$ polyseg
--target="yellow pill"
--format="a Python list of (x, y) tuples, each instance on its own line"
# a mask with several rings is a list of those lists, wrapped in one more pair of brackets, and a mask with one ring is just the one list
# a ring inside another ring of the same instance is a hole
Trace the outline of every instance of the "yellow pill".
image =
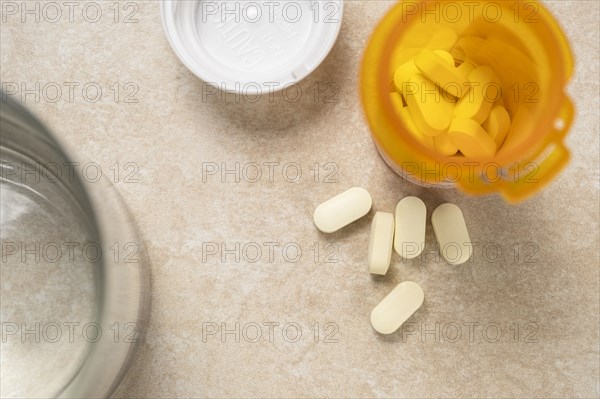
[(474, 69), (468, 74), (469, 88), (468, 92), (458, 101), (454, 110), (454, 115), (459, 118), (472, 119), (481, 124), (488, 116), (493, 104), (498, 99), (500, 85), (497, 77), (490, 67), (485, 66), (481, 66)]
[[(457, 68), (458, 73), (463, 77), (465, 81), (468, 81), (468, 75), (475, 69), (475, 65), (471, 62), (469, 60), (465, 60)], [(457, 95), (454, 97), (461, 98), (468, 92), (469, 88), (468, 86), (464, 86), (459, 89), (463, 91), (463, 93), (459, 93), (462, 95)]]
[(453, 46), (450, 51), (454, 58), (462, 61), (467, 60), (467, 55), (477, 54), (480, 49), (485, 45), (486, 39), (480, 37), (474, 36), (463, 36), (458, 39)]
[(448, 133), (443, 133), (433, 138), (435, 151), (442, 155), (446, 156), (450, 156), (455, 155), (458, 151), (458, 149), (450, 139)]
[(445, 61), (451, 66), (454, 67), (455, 65), (454, 59), (450, 53), (444, 50), (434, 50), (433, 53), (437, 55)]
[(401, 95), (397, 93), (390, 93), (390, 97), (396, 111), (399, 116), (406, 126), (411, 136), (417, 140), (421, 144), (429, 149), (434, 150), (434, 144), (433, 137), (429, 137), (424, 135), (420, 132), (416, 126), (408, 108), (403, 106)]
[(419, 72), (419, 70), (416, 66), (412, 60), (403, 64), (395, 70), (393, 82), (396, 89), (399, 93), (403, 93), (403, 87), (410, 79), (413, 75)]
[(398, 68), (402, 65), (412, 60), (422, 49), (422, 47), (413, 47), (407, 48), (399, 46), (395, 48), (392, 54), (391, 61), (391, 65), (394, 70)]
[(466, 60), (463, 63), (457, 67), (457, 71), (463, 76), (466, 81), (468, 78), (469, 73), (473, 71), (475, 67), (470, 61)]
[(404, 95), (415, 124), (419, 131), (426, 136), (436, 136), (446, 131), (451, 122), (452, 112), (454, 107), (454, 103), (450, 101), (443, 95), (439, 92), (434, 83), (427, 79), (421, 74), (415, 74), (410, 79), (410, 84), (405, 86), (405, 91)]
[[(441, 92), (444, 96), (447, 92), (452, 97), (448, 99), (458, 98), (462, 97), (462, 92), (464, 92), (465, 88), (460, 86), (458, 84), (445, 87), (445, 92)], [(454, 59), (450, 53), (446, 51), (442, 50), (434, 50), (433, 52), (445, 61), (450, 67), (454, 67), (455, 64)], [(466, 79), (467, 74), (463, 74), (463, 77)], [(457, 70), (458, 72), (458, 67)]]
[(511, 123), (509, 131), (504, 140), (501, 150), (504, 151), (510, 151), (524, 142), (529, 136), (536, 125), (537, 119), (535, 118), (536, 114), (534, 110), (536, 104), (522, 104), (515, 109), (511, 111)]
[(449, 51), (454, 46), (458, 39), (456, 31), (450, 28), (445, 28), (434, 33), (426, 46), (426, 48), (433, 50), (439, 49)]
[(494, 140), (497, 146), (500, 147), (504, 140), (510, 128), (511, 121), (508, 113), (505, 108), (501, 105), (495, 105), (490, 112), (489, 116), (486, 120), (482, 125), (482, 127)]
[(490, 157), (494, 155), (497, 147), (494, 141), (478, 123), (470, 119), (462, 118), (454, 118), (448, 131), (449, 138), (456, 147), (467, 157), (472, 157), (476, 158), (485, 157)]
[[(414, 60), (414, 63), (424, 76), (432, 81), (445, 91), (449, 92), (449, 94), (453, 94), (457, 92), (456, 88), (461, 88), (465, 87), (465, 80), (453, 64), (451, 65), (442, 57), (427, 49), (422, 50)], [(461, 94), (465, 92), (465, 90), (459, 90)]]

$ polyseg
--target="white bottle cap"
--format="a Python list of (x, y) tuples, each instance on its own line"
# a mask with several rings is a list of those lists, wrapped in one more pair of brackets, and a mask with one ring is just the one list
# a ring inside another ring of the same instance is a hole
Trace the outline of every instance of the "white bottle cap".
[(306, 77), (323, 61), (333, 46), (341, 25), (343, 6), (342, 0), (162, 0), (160, 6), (162, 19), (167, 38), (178, 57), (194, 74), (206, 82), (223, 90), (248, 94), (268, 93), (282, 89)]

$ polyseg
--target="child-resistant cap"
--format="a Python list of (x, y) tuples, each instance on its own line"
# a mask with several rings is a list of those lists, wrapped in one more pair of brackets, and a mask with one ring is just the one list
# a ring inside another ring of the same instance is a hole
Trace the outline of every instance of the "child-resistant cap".
[(249, 0), (162, 0), (160, 4), (162, 20), (166, 35), (173, 49), (183, 64), (202, 80), (225, 91), (252, 94), (268, 93), (283, 89), (307, 76), (323, 61), (333, 46), (341, 25), (343, 6), (342, 0)]

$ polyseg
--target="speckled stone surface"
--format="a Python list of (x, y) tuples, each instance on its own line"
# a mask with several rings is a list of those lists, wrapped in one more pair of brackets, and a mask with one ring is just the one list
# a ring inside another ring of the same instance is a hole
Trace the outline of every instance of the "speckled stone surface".
[[(302, 96), (295, 104), (279, 95), (254, 102), (213, 96), (203, 99), (203, 84), (179, 62), (164, 36), (157, 1), (121, 2), (118, 16), (103, 2), (103, 16), (98, 23), (86, 22), (77, 12), (72, 23), (65, 14), (57, 23), (28, 21), (7, 14), (1, 26), (1, 80), (31, 87), (54, 82), (63, 87), (62, 97), (53, 103), (54, 94), (27, 95), (23, 102), (66, 141), (97, 162), (116, 185), (137, 219), (151, 262), (152, 308), (145, 338), (117, 395), (124, 398), (148, 397), (599, 397), (599, 384), (599, 44), (598, 37), (599, 3), (595, 1), (546, 1), (562, 25), (575, 53), (576, 70), (569, 89), (577, 108), (576, 120), (566, 141), (573, 161), (541, 194), (517, 206), (506, 205), (499, 197), (471, 198), (453, 190), (425, 189), (403, 181), (384, 164), (374, 148), (358, 99), (358, 68), (370, 31), (393, 2), (346, 0), (343, 24), (338, 41), (325, 62), (300, 85)], [(415, 194), (426, 202), (429, 217), (437, 205), (449, 201), (462, 207), (472, 239), (480, 244), (470, 263), (453, 268), (435, 256), (433, 231), (428, 221), (426, 256), (404, 262), (394, 255), (388, 276), (372, 278), (365, 265), (370, 223), (374, 210), (392, 211), (399, 198)], [(316, 204), (352, 186), (362, 186), (371, 192), (375, 206), (368, 216), (338, 233), (324, 236), (314, 228), (311, 217)], [(369, 312), (396, 284), (407, 279), (420, 283), (425, 293), (425, 304), (398, 333), (381, 337), (370, 327)], [(102, 88), (102, 97), (94, 104), (85, 99), (81, 89), (91, 82)], [(66, 83), (78, 82), (71, 101)]]

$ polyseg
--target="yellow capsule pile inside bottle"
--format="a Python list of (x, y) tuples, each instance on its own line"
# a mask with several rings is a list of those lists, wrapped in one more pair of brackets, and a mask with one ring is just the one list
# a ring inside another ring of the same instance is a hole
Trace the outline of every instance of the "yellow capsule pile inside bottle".
[(467, 157), (492, 157), (502, 145), (510, 129), (511, 119), (503, 103), (500, 80), (490, 67), (483, 65), (476, 65), (467, 59), (458, 61), (446, 50), (450, 48), (437, 40), (431, 40), (435, 42), (422, 49), (418, 50), (395, 70), (393, 78), (393, 90), (390, 94), (393, 106), (413, 137), (424, 146), (445, 156), (463, 155)]

